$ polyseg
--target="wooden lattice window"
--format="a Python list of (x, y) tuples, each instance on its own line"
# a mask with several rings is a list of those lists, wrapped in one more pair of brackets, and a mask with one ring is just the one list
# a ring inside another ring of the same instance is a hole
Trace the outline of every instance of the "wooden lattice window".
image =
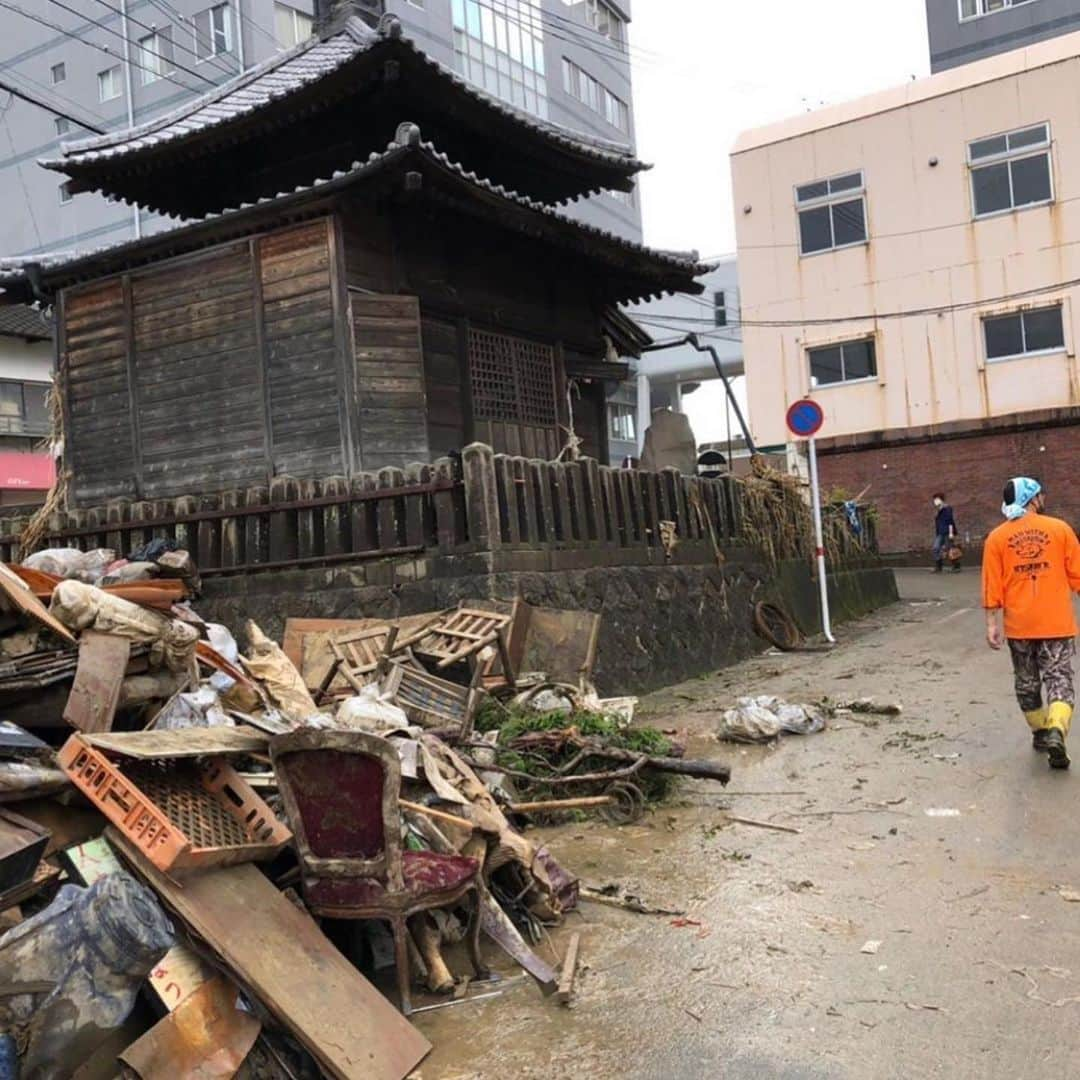
[(554, 349), (548, 345), (493, 332), (469, 328), (469, 356), (474, 415), (475, 419), (553, 428), (557, 422)]

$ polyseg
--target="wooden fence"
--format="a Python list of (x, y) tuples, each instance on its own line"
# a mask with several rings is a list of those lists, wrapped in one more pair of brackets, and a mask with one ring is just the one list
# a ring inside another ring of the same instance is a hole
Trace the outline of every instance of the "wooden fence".
[[(737, 480), (687, 477), (672, 469), (654, 473), (609, 468), (589, 459), (563, 463), (496, 455), (485, 445), (475, 444), (464, 449), (461, 458), (355, 476), (314, 480), (277, 477), (269, 486), (153, 501), (115, 500), (102, 507), (53, 514), (42, 547), (111, 548), (127, 556), (155, 538), (170, 538), (193, 553), (204, 576), (392, 557), (433, 557), (489, 553), (493, 569), (553, 569), (653, 562), (706, 563), (740, 543), (740, 492)], [(21, 559), (19, 536), (29, 518), (16, 516), (0, 518), (0, 561)]]

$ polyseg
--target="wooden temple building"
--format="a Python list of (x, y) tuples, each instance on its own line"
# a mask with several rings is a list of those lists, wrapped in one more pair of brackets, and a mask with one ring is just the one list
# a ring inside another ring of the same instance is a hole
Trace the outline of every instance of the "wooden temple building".
[(69, 176), (72, 191), (94, 191), (175, 217), (177, 225), (142, 239), (69, 257), (6, 265), (0, 275), (5, 300), (54, 306), (70, 506), (92, 506), (116, 498), (157, 499), (267, 483), (270, 478), (344, 476), (438, 458), (477, 440), (508, 454), (552, 460), (574, 431), (587, 455), (606, 458), (605, 383), (626, 377), (624, 362), (649, 340), (617, 307), (672, 291), (701, 292), (694, 278), (704, 270), (694, 256), (658, 252), (573, 220), (558, 205), (602, 189), (628, 190), (641, 166), (628, 149), (565, 130), (495, 100), (420, 52), (391, 17), (371, 25), (349, 9), (316, 36), (176, 111), (140, 127), (64, 145), (61, 157), (42, 164)]

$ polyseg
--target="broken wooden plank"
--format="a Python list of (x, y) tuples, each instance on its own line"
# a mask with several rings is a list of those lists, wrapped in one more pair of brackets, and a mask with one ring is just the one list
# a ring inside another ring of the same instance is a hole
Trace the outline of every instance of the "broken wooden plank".
[(425, 1057), (431, 1046), (323, 935), (313, 918), (290, 903), (258, 869), (249, 864), (209, 870), (177, 883), (158, 871), (135, 848), (110, 829), (110, 838), (138, 875), (149, 883), (168, 908), (217, 953), (228, 970), (303, 1044), (329, 1076), (345, 1080), (363, 1076), (372, 1080), (401, 1080)]
[(111, 729), (130, 655), (131, 639), (119, 635), (87, 630), (80, 636), (78, 665), (63, 719), (78, 730), (87, 733), (107, 732)]
[(193, 758), (213, 755), (265, 753), (270, 739), (266, 734), (251, 727), (241, 726), (219, 726), (205, 728), (188, 728), (176, 730), (151, 730), (135, 732), (112, 732), (92, 734), (84, 737), (84, 741), (98, 750), (132, 759), (155, 760)]
[(215, 976), (204, 983), (173, 1011), (164, 1017), (120, 1054), (118, 1058), (144, 1080), (156, 1080), (167, 1077), (196, 1077), (200, 1080), (232, 1080), (261, 1032), (261, 1024), (253, 1015), (237, 1008), (238, 991), (226, 978)]
[(558, 979), (556, 972), (534, 952), (530, 949), (513, 923), (484, 885), (480, 886), (480, 904), (481, 928), (485, 933), (534, 978), (546, 997), (557, 991)]
[(555, 1000), (562, 1004), (568, 1004), (572, 998), (581, 940), (581, 932), (575, 932), (572, 936), (565, 954), (556, 993)]
[[(0, 593), (15, 611), (45, 627), (61, 639), (73, 645), (77, 641), (72, 633), (50, 613), (25, 582), (8, 568), (7, 564), (0, 564)], [(1, 609), (4, 601), (0, 601)]]
[(729, 814), (726, 819), (731, 822), (765, 829), (784, 832), (794, 834), (800, 834), (801, 830), (795, 827), (754, 819), (731, 815)]
[(49, 841), (49, 832), (35, 822), (5, 809), (0, 809), (0, 892), (7, 892), (32, 881)]

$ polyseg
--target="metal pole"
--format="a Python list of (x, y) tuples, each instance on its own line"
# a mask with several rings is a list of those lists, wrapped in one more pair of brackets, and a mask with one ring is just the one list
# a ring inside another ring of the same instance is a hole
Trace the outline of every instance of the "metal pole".
[(243, 0), (236, 0), (235, 17), (234, 21), (237, 47), (237, 57), (241, 74), (247, 69), (244, 42), (244, 17), (242, 9), (243, 5)]
[[(130, 52), (131, 48), (128, 14), (128, 0), (121, 0), (121, 30), (123, 38), (123, 63), (125, 74), (128, 129), (133, 129), (135, 125), (132, 68)], [(133, 216), (134, 238), (139, 239), (142, 235), (140, 206), (136, 204), (133, 208)]]
[(823, 635), (829, 643), (836, 643), (831, 628), (826, 569), (819, 479), (815, 439), (810, 437), (808, 450), (812, 509), (815, 529), (816, 557), (819, 585)]

